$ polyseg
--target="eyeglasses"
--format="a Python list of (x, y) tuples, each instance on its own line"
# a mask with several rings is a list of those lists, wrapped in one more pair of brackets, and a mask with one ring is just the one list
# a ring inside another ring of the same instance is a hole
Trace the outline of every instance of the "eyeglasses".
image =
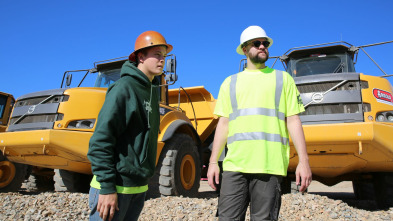
[(266, 48), (268, 48), (270, 46), (270, 42), (265, 40), (266, 41), (262, 41), (256, 40), (257, 41), (253, 41), (252, 43), (254, 47), (259, 48), (261, 44)]

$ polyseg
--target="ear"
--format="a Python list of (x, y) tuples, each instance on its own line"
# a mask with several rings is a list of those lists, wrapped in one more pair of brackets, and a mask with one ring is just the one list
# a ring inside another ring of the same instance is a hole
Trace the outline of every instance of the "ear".
[(247, 50), (246, 47), (243, 47), (242, 50), (245, 55), (247, 54)]
[(139, 63), (143, 63), (145, 58), (144, 57), (143, 53), (139, 53), (137, 54), (137, 58), (139, 62)]

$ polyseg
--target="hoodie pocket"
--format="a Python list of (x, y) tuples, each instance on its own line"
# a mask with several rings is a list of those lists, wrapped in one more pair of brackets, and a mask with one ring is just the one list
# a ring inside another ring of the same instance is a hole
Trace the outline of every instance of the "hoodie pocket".
[[(143, 177), (149, 174), (151, 169), (152, 165), (146, 164), (146, 161), (149, 162), (149, 131), (148, 129), (143, 133), (134, 137), (131, 142), (125, 140), (123, 144), (125, 148), (119, 152), (119, 159), (117, 163), (116, 168), (120, 174), (127, 175), (135, 175)], [(153, 167), (154, 169), (154, 164)]]

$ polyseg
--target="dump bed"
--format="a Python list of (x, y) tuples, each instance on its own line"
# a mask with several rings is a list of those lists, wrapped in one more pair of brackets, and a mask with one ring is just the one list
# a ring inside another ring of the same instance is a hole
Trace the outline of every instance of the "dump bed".
[(206, 140), (212, 133), (215, 129), (218, 120), (217, 116), (214, 116), (213, 114), (216, 101), (211, 93), (206, 90), (203, 86), (196, 86), (198, 87), (193, 87), (174, 89), (170, 89), (168, 92), (168, 100), (169, 106), (173, 107), (178, 108), (183, 111), (190, 120), (200, 136), (201, 140)]

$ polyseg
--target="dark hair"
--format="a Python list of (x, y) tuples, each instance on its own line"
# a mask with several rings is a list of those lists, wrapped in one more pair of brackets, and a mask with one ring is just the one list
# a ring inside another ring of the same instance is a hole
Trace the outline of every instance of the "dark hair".
[(241, 46), (241, 48), (246, 47), (248, 44), (249, 46), (250, 41), (251, 40), (244, 42)]
[(148, 48), (144, 48), (139, 50), (135, 53), (135, 65), (138, 66), (139, 62), (139, 56), (138, 58), (139, 53), (141, 53), (145, 56), (147, 55), (147, 51), (146, 49)]

